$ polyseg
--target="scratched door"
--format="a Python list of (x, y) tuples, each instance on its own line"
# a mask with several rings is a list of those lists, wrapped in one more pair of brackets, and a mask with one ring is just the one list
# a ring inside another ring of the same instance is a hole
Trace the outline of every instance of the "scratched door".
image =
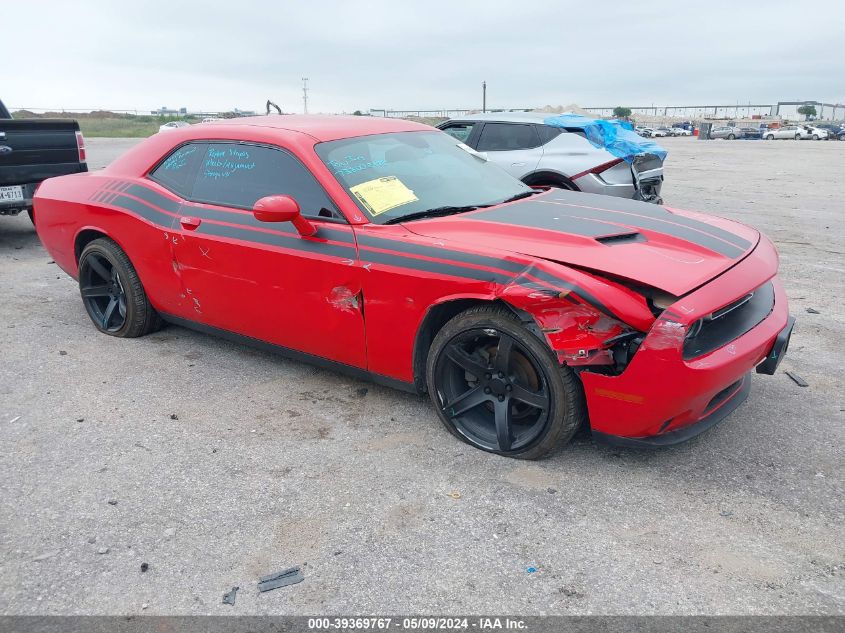
[[(210, 143), (191, 197), (180, 208), (179, 236), (174, 246), (176, 265), (185, 290), (185, 317), (204, 324), (352, 366), (366, 367), (366, 355), (363, 317), (359, 300), (361, 275), (353, 233), (314, 178), (292, 155), (280, 149), (237, 143)], [(263, 195), (288, 194), (298, 201), (303, 213), (318, 227), (315, 235), (302, 238), (290, 223), (267, 223), (256, 220), (249, 209)]]

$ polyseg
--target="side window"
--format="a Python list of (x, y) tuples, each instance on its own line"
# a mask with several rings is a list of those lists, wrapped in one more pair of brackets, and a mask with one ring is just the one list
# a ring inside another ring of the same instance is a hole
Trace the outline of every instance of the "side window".
[(474, 123), (452, 124), (442, 130), (449, 135), (466, 144), (474, 126)]
[(190, 198), (197, 170), (206, 152), (206, 143), (190, 143), (177, 148), (149, 175), (151, 179), (186, 199)]
[(233, 207), (252, 209), (256, 201), (265, 196), (281, 194), (289, 195), (297, 201), (304, 215), (341, 218), (325, 192), (310, 172), (295, 158), (286, 151), (262, 146), (232, 143), (209, 143), (203, 156), (191, 198), (195, 201)]
[(544, 145), (564, 132), (563, 128), (546, 125), (536, 125), (540, 138), (541, 144)]
[(534, 126), (530, 124), (486, 123), (482, 129), (477, 148), (478, 151), (505, 151), (535, 148), (541, 144)]

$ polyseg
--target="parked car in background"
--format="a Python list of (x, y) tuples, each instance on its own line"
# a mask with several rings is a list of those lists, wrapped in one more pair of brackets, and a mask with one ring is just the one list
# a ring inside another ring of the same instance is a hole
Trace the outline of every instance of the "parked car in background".
[(815, 126), (828, 132), (828, 140), (841, 140), (845, 141), (845, 125), (833, 123), (822, 123)]
[(762, 139), (762, 133), (760, 128), (750, 127), (741, 127), (739, 129), (741, 133), (741, 138), (754, 139)]
[(211, 116), (213, 117), (206, 117), (202, 119), (202, 123), (209, 123), (217, 121), (224, 120), (220, 117), (215, 117)]
[(673, 136), (692, 136), (693, 132), (689, 129), (681, 127), (673, 127), (672, 130)]
[(665, 137), (670, 135), (668, 128), (662, 127), (658, 127), (656, 128), (652, 128), (651, 137)]
[[(39, 237), (56, 264), (78, 282), (81, 302), (98, 332), (120, 339), (144, 336), (169, 321), (430, 397), (436, 415), (451, 434), (478, 449), (516, 458), (537, 459), (569, 441), (583, 425), (596, 440), (628, 446), (667, 446), (693, 438), (729, 416), (749, 395), (752, 372), (773, 375), (785, 353), (793, 325), (773, 243), (754, 229), (736, 222), (636, 201), (557, 190), (535, 191), (448, 135), (416, 122), (377, 117), (291, 116), (249, 117), (153, 135), (98, 172), (48, 179), (35, 194)], [(220, 365), (238, 381), (237, 361)], [(103, 346), (104, 363), (119, 341)]]
[(648, 127), (642, 127), (637, 129), (637, 133), (646, 138), (649, 138), (653, 136), (653, 129)]
[(804, 126), (799, 126), (802, 131), (801, 139), (803, 140), (807, 139), (816, 140), (827, 140), (828, 136), (828, 131), (816, 126), (802, 125)]
[(709, 136), (710, 139), (725, 139), (732, 140), (742, 137), (742, 132), (739, 128), (730, 126), (718, 126), (711, 129)]
[(0, 100), (0, 216), (17, 215), (25, 210), (35, 222), (32, 209), (34, 192), (41, 182), (47, 178), (88, 171), (83, 137), (77, 121), (62, 119), (14, 119)]
[(782, 139), (791, 139), (796, 140), (800, 139), (802, 135), (799, 126), (795, 125), (787, 125), (777, 128), (767, 128), (763, 133), (763, 138), (767, 140)]
[[(439, 124), (438, 128), (475, 150), (482, 153), (513, 176), (532, 186), (548, 186), (633, 199), (638, 193), (631, 165), (602, 148), (593, 146), (581, 130), (569, 130), (544, 124), (550, 114), (531, 112), (503, 112), (461, 116)], [(663, 174), (662, 161), (655, 156), (648, 166), (648, 173), (641, 169), (638, 173), (641, 181), (648, 180), (654, 188), (654, 193), (659, 195)]]
[(184, 121), (172, 121), (159, 126), (159, 132), (164, 132), (186, 127), (190, 127), (190, 124)]

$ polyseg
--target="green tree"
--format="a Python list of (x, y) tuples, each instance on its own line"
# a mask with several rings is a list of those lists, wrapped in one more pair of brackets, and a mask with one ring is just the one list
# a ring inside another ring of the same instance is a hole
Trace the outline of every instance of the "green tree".
[(814, 117), (817, 115), (817, 111), (814, 105), (804, 105), (797, 108), (798, 113), (805, 116), (805, 120), (809, 120), (810, 116)]
[(362, 110), (355, 110), (353, 113), (353, 115), (357, 116), (361, 116), (363, 115), (361, 111)]
[(622, 107), (623, 106), (618, 106), (613, 109), (613, 115), (617, 118), (627, 118), (631, 116), (632, 112), (630, 108)]

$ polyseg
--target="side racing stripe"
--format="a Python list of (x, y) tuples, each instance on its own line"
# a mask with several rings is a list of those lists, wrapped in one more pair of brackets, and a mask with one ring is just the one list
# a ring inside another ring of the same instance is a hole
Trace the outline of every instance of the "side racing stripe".
[[(294, 231), (280, 231), (275, 226), (273, 232), (254, 230), (267, 226), (247, 213), (223, 211), (186, 203), (183, 213), (211, 221), (202, 223), (192, 233), (234, 239), (351, 260), (358, 258), (362, 261), (503, 285), (515, 282), (526, 287), (537, 283), (519, 276), (531, 265), (498, 258), (363, 234), (341, 229), (320, 226), (317, 236), (322, 239), (349, 244), (334, 244), (302, 237)], [(112, 181), (103, 189), (93, 194), (90, 199), (122, 208), (149, 221), (166, 230), (171, 230), (174, 218), (178, 216), (181, 203), (136, 183)], [(575, 284), (533, 267), (528, 275), (560, 291), (570, 292), (597, 309), (615, 318), (619, 318), (593, 295)], [(499, 270), (481, 270), (466, 265), (482, 266)], [(373, 248), (395, 251), (390, 253), (369, 250)], [(438, 262), (427, 260), (423, 256), (447, 261)], [(360, 246), (365, 248), (357, 249), (355, 245), (356, 235)]]

